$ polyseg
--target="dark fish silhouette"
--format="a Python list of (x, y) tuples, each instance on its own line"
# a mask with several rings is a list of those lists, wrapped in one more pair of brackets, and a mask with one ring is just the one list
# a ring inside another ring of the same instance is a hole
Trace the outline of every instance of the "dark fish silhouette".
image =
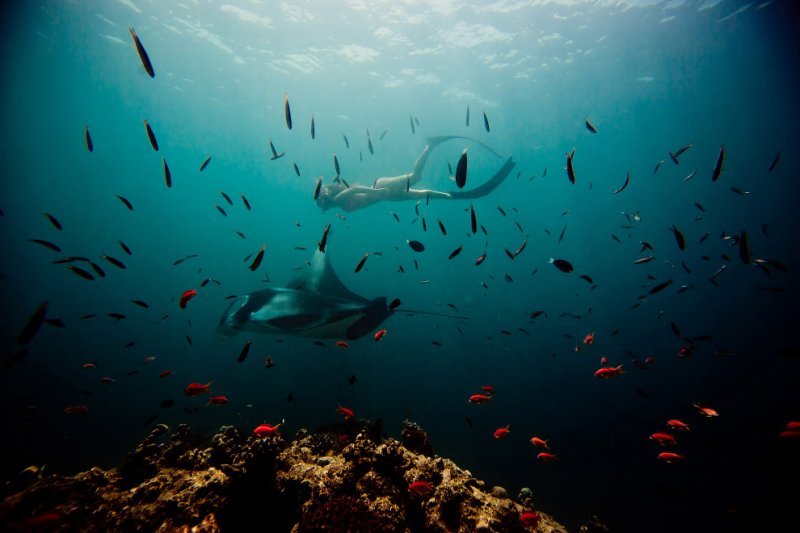
[(585, 125), (586, 127), (591, 133), (596, 134), (597, 130), (593, 124), (589, 121), (588, 117), (589, 116), (585, 117)]
[(249, 202), (243, 193), (240, 193), (240, 196), (245, 207), (248, 211), (251, 211), (251, 206)]
[(572, 161), (573, 155), (572, 153), (566, 153), (567, 158), (566, 167), (567, 175), (569, 180), (573, 185), (575, 182), (575, 177), (573, 165)]
[(321, 190), (322, 180), (322, 176), (320, 176), (317, 180), (314, 193), (313, 198), (316, 201), (318, 198)]
[(370, 253), (366, 252), (355, 268), (355, 273), (358, 273), (363, 267)]
[(273, 143), (272, 142), (270, 138), (269, 141), (269, 146), (272, 154), (270, 158), (270, 160), (275, 160), (284, 156), (285, 152), (278, 153), (275, 148)]
[(231, 199), (224, 191), (220, 191), (220, 193), (229, 205), (233, 206), (233, 203)]
[(253, 271), (257, 270), (261, 263), (262, 262), (265, 250), (265, 246), (263, 243), (262, 246), (251, 264), (249, 268), (252, 272)]
[(59, 231), (63, 229), (63, 227), (61, 223), (52, 215), (48, 213), (44, 213), (46, 217), (52, 225)]
[(288, 98), (288, 94), (285, 93), (284, 98), (284, 105), (285, 119), (287, 127), (290, 131), (292, 128), (292, 120), (290, 106)]
[(685, 248), (685, 239), (683, 235), (677, 227), (674, 224), (669, 230), (673, 232), (678, 246), (682, 252)]
[(117, 198), (131, 211), (135, 210), (134, 209), (131, 202), (126, 198), (120, 195), (116, 195)]
[(313, 113), (312, 112), (311, 119), (311, 126), (310, 131), (312, 140), (315, 139), (315, 122)]
[(32, 242), (40, 245), (50, 249), (57, 252), (61, 252), (61, 248), (52, 242), (39, 239), (29, 239), (29, 242)]
[(201, 172), (205, 170), (209, 164), (212, 158), (212, 156), (208, 156), (201, 164), (200, 168), (199, 166), (199, 171)]
[(673, 283), (673, 279), (670, 279), (657, 285), (651, 288), (648, 292), (648, 294), (652, 295), (656, 294), (660, 292)]
[(417, 252), (423, 252), (425, 249), (424, 245), (420, 242), (415, 240), (407, 240), (407, 244), (411, 247), (411, 249)]
[(630, 173), (628, 172), (625, 179), (624, 183), (618, 188), (613, 191), (613, 194), (617, 194), (623, 191), (628, 185), (630, 181)]
[(739, 256), (741, 261), (745, 264), (749, 264), (753, 261), (750, 253), (748, 241), (747, 230), (741, 232), (739, 238), (738, 242), (739, 248)]
[(457, 187), (462, 189), (465, 185), (467, 177), (467, 149), (464, 149), (461, 155), (457, 164), (455, 179)]
[(16, 341), (17, 345), (23, 346), (29, 343), (39, 331), (45, 320), (48, 306), (48, 302), (44, 301), (36, 308), (16, 337)]
[(129, 31), (133, 39), (137, 52), (144, 67), (146, 71), (151, 78), (154, 78), (155, 75), (153, 67), (148, 55), (139, 38), (135, 31), (132, 27), (129, 27)]
[(319, 251), (324, 253), (326, 247), (328, 236), (331, 226), (332, 225), (328, 224), (324, 228), (322, 237), (318, 244), (318, 247)]
[(470, 124), (470, 109), (468, 104), (466, 111), (466, 121), (465, 121), (467, 128)]
[(562, 259), (555, 259), (551, 258), (549, 262), (561, 271), (565, 273), (571, 273), (573, 270), (573, 265), (569, 261)]
[(85, 136), (85, 141), (87, 149), (90, 153), (93, 152), (94, 147), (93, 142), (88, 126), (85, 126), (84, 132)]
[(488, 132), (490, 132), (490, 127), (487, 115), (484, 109), (483, 114), (483, 115), (485, 130)]
[(450, 253), (448, 259), (452, 259), (461, 253), (461, 252), (463, 248), (463, 244), (462, 244)]
[(471, 229), (472, 233), (475, 234), (477, 233), (477, 220), (473, 205), (471, 203), (470, 207), (470, 211)]
[(239, 357), (238, 355), (237, 361), (238, 363), (242, 363), (247, 357), (248, 356), (251, 345), (251, 341), (247, 341), (245, 345), (240, 352)]
[(162, 160), (164, 172), (165, 181), (167, 188), (171, 188), (172, 184), (172, 179), (171, 172), (169, 168), (165, 158), (162, 158)]
[(147, 119), (144, 119), (144, 123), (149, 141), (152, 147), (155, 151), (159, 151), (158, 143), (154, 133)]
[(118, 268), (122, 269), (126, 269), (126, 267), (124, 263), (113, 257), (106, 255), (102, 255), (101, 257), (110, 263)]
[(721, 174), (722, 170), (725, 152), (724, 145), (721, 145), (717, 161), (716, 162), (712, 174), (712, 182), (716, 182), (719, 178)]
[(95, 278), (92, 274), (87, 271), (80, 268), (72, 265), (68, 265), (67, 268), (75, 274), (84, 279), (91, 281), (95, 280)]
[(118, 241), (118, 242), (125, 253), (130, 256), (132, 255), (132, 251), (130, 249), (123, 241), (119, 240)]
[(768, 171), (771, 172), (775, 169), (780, 160), (781, 156), (780, 152), (778, 152), (768, 168)]
[(410, 125), (412, 134), (415, 134), (415, 127), (414, 120), (412, 116), (409, 116), (410, 121)]
[(350, 146), (349, 141), (347, 137), (343, 132), (342, 135), (342, 136), (347, 148), (349, 149)]

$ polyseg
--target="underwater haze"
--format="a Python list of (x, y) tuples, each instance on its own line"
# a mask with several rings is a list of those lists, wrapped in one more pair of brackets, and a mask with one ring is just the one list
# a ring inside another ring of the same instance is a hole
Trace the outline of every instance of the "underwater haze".
[[(799, 222), (797, 207), (800, 133), (798, 12), (792, 1), (685, 0), (657, 1), (435, 0), (250, 1), (245, 0), (5, 2), (2, 10), (2, 180), (0, 184), (0, 346), (5, 480), (34, 463), (65, 474), (114, 465), (159, 422), (211, 432), (226, 424), (245, 429), (283, 421), (286, 436), (340, 422), (337, 405), (352, 409), (360, 419), (382, 419), (385, 433), (396, 437), (405, 418), (428, 430), (435, 452), (512, 495), (529, 486), (539, 507), (574, 531), (589, 518), (613, 531), (732, 531), (746, 524), (783, 528), (794, 518), (800, 462), (800, 433), (784, 429), (800, 417)], [(360, 296), (402, 301), (395, 313), (358, 340), (244, 332), (223, 336), (217, 326), (233, 296), (282, 287), (305, 274), (328, 224), (326, 256), (344, 286)], [(385, 201), (354, 211), (319, 208), (314, 199), (318, 177), (327, 186), (338, 180), (371, 188), (376, 178), (409, 172), (431, 136), (461, 136), (433, 147), (417, 188), (459, 192), (454, 176), (461, 152), (468, 151), (465, 191), (482, 185), (511, 157), (517, 166), (497, 189), (480, 198)], [(188, 397), (183, 390), (191, 382), (206, 383), (229, 403), (207, 406), (208, 396)], [(47, 320), (31, 338), (26, 325), (44, 301)], [(134, 28), (155, 74), (149, 76), (128, 27)], [(543, 460), (532, 436), (547, 439), (555, 461)], [(484, 385), (495, 388), (485, 406), (468, 402)], [(660, 447), (651, 434), (674, 435), (678, 444)], [(683, 420), (692, 430), (676, 432), (666, 421)], [(510, 434), (496, 439), (494, 430), (509, 425)], [(284, 98), (289, 101), (293, 127), (288, 128)], [(263, 262), (252, 263), (264, 245)]]

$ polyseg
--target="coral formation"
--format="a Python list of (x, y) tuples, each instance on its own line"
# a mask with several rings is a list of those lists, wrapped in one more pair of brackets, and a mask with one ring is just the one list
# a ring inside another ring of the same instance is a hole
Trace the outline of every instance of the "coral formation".
[(362, 431), (350, 441), (339, 434), (299, 432), (292, 442), (279, 435), (263, 438), (247, 435), (233, 427), (225, 426), (208, 441), (194, 434), (183, 424), (168, 436), (167, 426), (158, 426), (113, 470), (93, 469), (71, 476), (48, 474), (0, 503), (0, 528), (19, 531), (46, 527), (48, 531), (82, 530), (86, 532), (141, 530), (214, 532), (262, 529), (297, 532), (328, 531), (484, 531), (563, 531), (563, 527), (541, 512), (533, 525), (520, 519), (522, 513), (532, 510), (530, 492), (526, 491), (524, 504), (509, 498), (506, 489), (487, 486), (449, 460), (434, 455), (426, 433), (416, 424), (405, 421), (402, 434), (404, 444), (393, 439), (375, 440), (375, 431)]

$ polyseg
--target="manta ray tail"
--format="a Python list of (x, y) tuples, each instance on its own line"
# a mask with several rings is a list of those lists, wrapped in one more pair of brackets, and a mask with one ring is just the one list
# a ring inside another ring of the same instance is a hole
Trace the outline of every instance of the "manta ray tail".
[(426, 315), (437, 316), (447, 318), (464, 320), (468, 320), (468, 317), (446, 314), (434, 312), (409, 309), (397, 309), (397, 312)]

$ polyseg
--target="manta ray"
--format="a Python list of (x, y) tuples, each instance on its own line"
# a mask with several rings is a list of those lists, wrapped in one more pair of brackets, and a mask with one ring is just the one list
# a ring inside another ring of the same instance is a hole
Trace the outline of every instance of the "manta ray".
[(220, 319), (218, 331), (224, 335), (232, 335), (244, 331), (318, 338), (358, 339), (380, 326), (382, 322), (392, 315), (400, 304), (398, 298), (387, 304), (387, 297), (380, 297), (369, 300), (349, 290), (337, 276), (326, 254), (318, 249), (310, 262), (311, 267), (296, 277), (284, 288), (264, 289), (241, 296), (232, 301)]

